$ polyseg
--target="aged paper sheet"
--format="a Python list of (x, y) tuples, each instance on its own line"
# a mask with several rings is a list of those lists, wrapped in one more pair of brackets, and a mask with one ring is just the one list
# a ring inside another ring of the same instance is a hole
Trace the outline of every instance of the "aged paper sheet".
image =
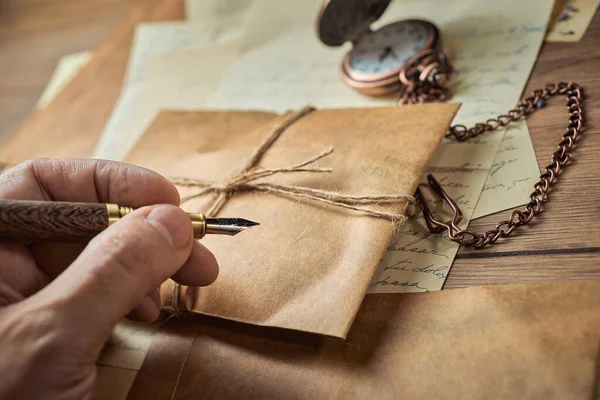
[[(567, 1), (560, 1), (560, 7), (555, 20), (553, 20), (545, 40), (551, 42), (577, 42), (583, 37), (587, 29), (599, 6), (599, 0), (569, 0)], [(569, 17), (565, 19), (560, 19), (563, 14)]]
[(37, 103), (37, 108), (43, 108), (60, 92), (66, 83), (70, 81), (87, 62), (90, 58), (93, 52), (88, 51), (76, 53), (68, 54), (60, 58), (58, 65), (44, 91)]
[[(254, 0), (249, 8), (248, 15), (248, 21), (246, 25), (246, 32), (242, 46), (242, 52), (250, 51), (276, 38), (290, 30), (300, 27), (304, 28), (309, 26), (313, 26), (323, 0), (282, 1), (280, 0)], [(293, 46), (300, 53), (304, 53), (308, 50), (303, 43), (299, 42)], [(309, 35), (314, 36), (314, 27)]]
[[(540, 172), (526, 123), (520, 122), (509, 127), (497, 154), (472, 217), (473, 219), (526, 204), (533, 189), (532, 185), (539, 177)], [(570, 42), (579, 41), (584, 34), (599, 5), (599, 0), (577, 0), (563, 1), (557, 0), (545, 40), (551, 42)], [(567, 13), (569, 19), (559, 20), (560, 15)]]
[(209, 46), (194, 50), (180, 51), (148, 60), (141, 72), (139, 82), (136, 86), (137, 95), (135, 101), (130, 104), (127, 110), (127, 120), (122, 127), (127, 134), (121, 137), (119, 148), (111, 153), (114, 159), (121, 159), (138, 140), (161, 109), (168, 109), (189, 110), (202, 108), (209, 96), (216, 90), (221, 78), (238, 53), (238, 42), (232, 42), (224, 45)]
[[(455, 2), (452, 8), (440, 7), (438, 0), (423, 0), (391, 5), (376, 26), (413, 17), (431, 20), (440, 28), (457, 72), (451, 84), (454, 95), (452, 101), (461, 102), (462, 106), (454, 122), (468, 126), (503, 113), (516, 105), (539, 51), (552, 7), (552, 0), (537, 0), (520, 13), (514, 14), (516, 1), (490, 3), (484, 0)], [(394, 99), (375, 99), (361, 95), (346, 86), (339, 77), (339, 63), (347, 48), (329, 48), (320, 44), (311, 25), (294, 27), (265, 43), (249, 49), (236, 60), (207, 106), (217, 108), (285, 110), (298, 108), (308, 103), (322, 108), (335, 107), (360, 107), (394, 105)], [(371, 288), (371, 292), (391, 292), (440, 290), (459, 246), (438, 235), (429, 235), (420, 216), (404, 226), (392, 244)], [(430, 164), (430, 171), (459, 203), (465, 215), (464, 226), (474, 211), (504, 136), (504, 130), (498, 130), (466, 143), (445, 141)], [(262, 21), (256, 13), (254, 23), (258, 28), (252, 29), (248, 26), (244, 39), (255, 43), (254, 36), (265, 37), (268, 24)], [(430, 197), (434, 210), (440, 211), (440, 201)], [(385, 269), (404, 260), (405, 268)]]
[[(313, 105), (319, 108), (336, 107), (358, 107), (378, 105), (394, 106), (394, 99), (375, 99), (364, 96), (344, 85), (339, 76), (339, 64), (344, 54), (344, 48), (329, 48), (321, 44), (316, 37), (313, 25), (305, 25), (291, 28), (282, 32), (267, 32), (268, 22), (253, 21), (260, 29), (252, 30), (250, 24), (247, 29), (244, 42), (250, 41), (254, 47), (249, 51), (247, 43), (242, 46), (247, 50), (237, 58), (217, 91), (207, 104), (209, 108), (224, 109), (257, 110), (262, 109), (284, 112), (291, 109), (297, 109), (307, 104)], [(272, 39), (257, 45), (257, 41), (273, 33)], [(259, 38), (255, 39), (255, 31)]]
[[(507, 143), (499, 148), (493, 162), (494, 167), (490, 171), (472, 217), (474, 219), (522, 205), (527, 203), (529, 195), (532, 190), (532, 183), (538, 178), (540, 173), (528, 128), (524, 121), (510, 125), (511, 136), (506, 137)], [(555, 1), (553, 13), (562, 7), (561, 1)], [(414, 1), (416, 0), (396, 0), (399, 2)], [(536, 4), (531, 3), (528, 7), (535, 8)], [(500, 111), (504, 115), (508, 109)]]
[(473, 219), (525, 204), (529, 201), (529, 196), (533, 189), (533, 185), (539, 177), (540, 172), (530, 135), (525, 120), (509, 125), (499, 147), (473, 214)]
[(114, 329), (97, 362), (98, 374), (94, 389), (94, 400), (125, 400), (129, 390), (137, 373), (140, 369), (147, 353), (155, 333), (158, 328), (158, 324), (142, 324), (123, 319)]
[(207, 24), (192, 24), (179, 22), (162, 22), (138, 24), (135, 34), (125, 80), (125, 87), (104, 129), (93, 157), (118, 160), (124, 156), (135, 142), (135, 127), (131, 127), (130, 111), (141, 98), (141, 94), (144, 68), (150, 59), (176, 51), (199, 49), (209, 45), (230, 43), (239, 39), (242, 32), (241, 28), (223, 29), (217, 25), (211, 26)]

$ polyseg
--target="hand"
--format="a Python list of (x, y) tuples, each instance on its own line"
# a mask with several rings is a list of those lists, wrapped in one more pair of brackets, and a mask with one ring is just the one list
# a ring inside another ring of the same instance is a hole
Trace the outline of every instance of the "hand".
[[(158, 318), (160, 310), (159, 285), (170, 277), (183, 285), (204, 286), (211, 284), (218, 276), (218, 266), (213, 254), (194, 240), (190, 220), (179, 207), (179, 194), (170, 182), (151, 171), (121, 163), (89, 160), (38, 160), (24, 163), (3, 174), (0, 181), (0, 199), (42, 200), (113, 203), (139, 208), (111, 226), (87, 244), (23, 244), (0, 242), (0, 399), (75, 399), (90, 398), (96, 372), (95, 364), (102, 348), (117, 322), (125, 316), (138, 320), (151, 322)], [(144, 207), (153, 204), (163, 205)]]

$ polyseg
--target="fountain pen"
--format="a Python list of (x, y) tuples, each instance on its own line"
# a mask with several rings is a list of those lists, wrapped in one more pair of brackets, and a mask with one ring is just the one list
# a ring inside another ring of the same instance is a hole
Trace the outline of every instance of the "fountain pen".
[[(86, 203), (43, 201), (26, 201), (0, 200), (0, 239), (9, 240), (23, 240), (31, 242), (79, 242), (88, 241), (129, 213), (133, 212), (134, 208), (124, 207), (110, 203)], [(191, 221), (195, 238), (200, 239), (209, 234), (234, 235), (250, 227), (260, 224), (240, 218), (208, 218), (200, 213), (187, 213)]]

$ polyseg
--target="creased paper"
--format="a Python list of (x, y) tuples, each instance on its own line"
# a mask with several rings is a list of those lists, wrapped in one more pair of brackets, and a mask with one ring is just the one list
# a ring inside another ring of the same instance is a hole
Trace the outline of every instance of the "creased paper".
[(564, 284), (499, 286), (487, 286), (412, 295), (371, 295), (366, 298), (346, 341), (310, 337), (296, 333), (261, 329), (208, 318), (169, 321), (157, 336), (129, 396), (129, 400), (146, 399), (151, 392), (155, 397), (182, 400), (202, 398), (223, 400), (246, 398), (309, 399), (409, 399), (413, 400), (498, 399), (561, 400), (592, 399), (596, 391), (600, 344), (600, 285), (597, 281)]
[[(136, 30), (125, 80), (125, 87), (104, 129), (95, 151), (94, 158), (121, 160), (138, 138), (141, 133), (138, 127), (138, 121), (130, 119), (130, 110), (134, 109), (142, 96), (143, 71), (149, 60), (155, 57), (178, 51), (198, 49), (211, 45), (231, 43), (239, 39), (242, 32), (241, 28), (232, 28), (223, 31), (221, 27), (204, 24), (195, 25), (184, 22), (158, 22), (138, 24)], [(161, 96), (157, 92), (153, 96)]]
[[(229, 199), (218, 216), (240, 216), (261, 224), (233, 237), (209, 234), (201, 240), (215, 255), (220, 265), (219, 279), (207, 288), (182, 288), (174, 299), (174, 282), (168, 281), (160, 287), (164, 308), (176, 311), (175, 302), (180, 309), (264, 326), (281, 327), (339, 337), (345, 336), (363, 299), (369, 284), (393, 234), (394, 225), (389, 221), (320, 202), (283, 196), (274, 193), (258, 191), (241, 191)], [(272, 184), (300, 186), (358, 196), (414, 193), (419, 180), (458, 108), (457, 104), (432, 104), (406, 107), (324, 110), (317, 110), (305, 116), (288, 128), (262, 158), (260, 166), (264, 168), (282, 168), (299, 164), (331, 147), (334, 153), (318, 161), (318, 167), (333, 169), (326, 173), (307, 172), (275, 175), (261, 180)], [(171, 112), (161, 113), (125, 161), (152, 169), (167, 177), (182, 177), (220, 182), (228, 180), (239, 171), (275, 127), (281, 123), (281, 116), (266, 112)], [(183, 204), (183, 210), (206, 213), (214, 197), (211, 193)], [(370, 206), (377, 210), (404, 211), (405, 203), (386, 205), (378, 203)], [(195, 188), (179, 187), (182, 199), (196, 192)]]

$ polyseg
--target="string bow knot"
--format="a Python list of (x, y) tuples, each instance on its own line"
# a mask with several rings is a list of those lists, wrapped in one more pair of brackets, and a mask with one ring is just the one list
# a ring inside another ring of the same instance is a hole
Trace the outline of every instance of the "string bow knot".
[(221, 181), (212, 181), (177, 177), (170, 179), (175, 185), (198, 188), (199, 191), (182, 199), (181, 203), (212, 193), (217, 196), (206, 215), (211, 217), (217, 214), (231, 197), (240, 192), (247, 191), (257, 191), (268, 192), (297, 199), (307, 199), (361, 212), (364, 214), (397, 222), (405, 219), (401, 213), (381, 211), (366, 207), (367, 204), (375, 204), (401, 202), (415, 203), (414, 196), (400, 194), (396, 195), (370, 195), (362, 196), (348, 195), (335, 192), (291, 185), (280, 185), (268, 182), (259, 182), (258, 180), (278, 174), (307, 172), (305, 173), (332, 173), (332, 168), (321, 168), (314, 166), (318, 161), (333, 153), (333, 148), (329, 148), (317, 155), (297, 164), (281, 168), (267, 169), (257, 165), (264, 155), (287, 128), (299, 119), (315, 110), (313, 107), (305, 107), (284, 120), (261, 145), (238, 174)]

